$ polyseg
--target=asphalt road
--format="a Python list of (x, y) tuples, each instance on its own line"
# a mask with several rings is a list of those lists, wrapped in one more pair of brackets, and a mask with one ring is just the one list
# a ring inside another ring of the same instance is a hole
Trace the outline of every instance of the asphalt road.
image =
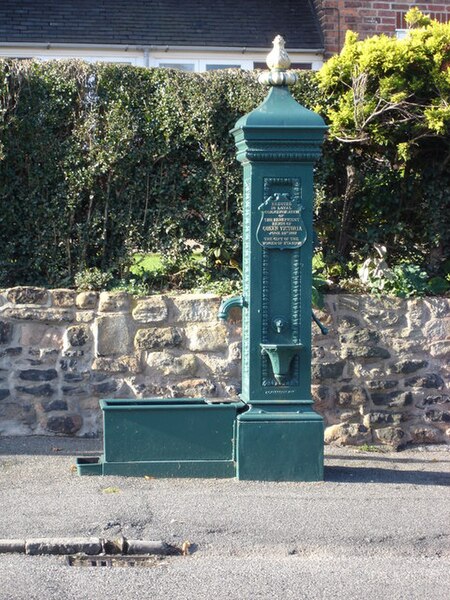
[(448, 600), (450, 585), (450, 448), (415, 449), (397, 453), (370, 453), (340, 448), (326, 448), (326, 481), (322, 483), (284, 483), (240, 482), (233, 480), (156, 479), (109, 477), (78, 477), (71, 468), (77, 455), (97, 452), (99, 440), (55, 438), (0, 438), (0, 538), (116, 536), (163, 541), (178, 545), (189, 539), (193, 553), (189, 556), (167, 557), (148, 568), (68, 567), (62, 557), (40, 557), (0, 554), (0, 600), (72, 600), (101, 598), (204, 599), (331, 599)]

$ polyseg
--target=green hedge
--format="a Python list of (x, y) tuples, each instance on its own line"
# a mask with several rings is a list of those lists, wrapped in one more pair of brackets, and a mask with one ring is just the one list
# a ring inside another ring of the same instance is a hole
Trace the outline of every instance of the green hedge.
[[(240, 260), (242, 184), (241, 168), (235, 159), (234, 143), (229, 131), (239, 117), (260, 103), (266, 92), (252, 72), (229, 71), (191, 74), (170, 70), (66, 61), (49, 62), (0, 61), (0, 286), (31, 284), (54, 286), (73, 285), (76, 273), (95, 267), (120, 279), (126, 275), (133, 253), (157, 251), (177, 264), (191, 251), (185, 240), (195, 240), (204, 246), (202, 269), (218, 277), (232, 277)], [(399, 190), (395, 176), (378, 178), (371, 158), (362, 163), (368, 180), (359, 188), (350, 226), (347, 222), (345, 246), (340, 241), (340, 214), (345, 206), (345, 188), (342, 183), (346, 149), (333, 142), (325, 145), (325, 155), (317, 174), (318, 188), (317, 231), (326, 262), (340, 266), (340, 276), (348, 276), (353, 265), (366, 258), (371, 243), (383, 237), (377, 227), (380, 218), (388, 230), (389, 221), (376, 197), (385, 199)], [(437, 196), (430, 193), (430, 199), (423, 195), (412, 205), (397, 207), (396, 223), (404, 224), (404, 234), (398, 226), (389, 239), (399, 257), (406, 256), (412, 243), (420, 259), (426, 263), (443, 225), (433, 212)], [(315, 73), (301, 71), (293, 95), (308, 108), (323, 103)], [(449, 173), (443, 179), (430, 181), (441, 196)], [(427, 227), (427, 240), (423, 239), (423, 222)]]

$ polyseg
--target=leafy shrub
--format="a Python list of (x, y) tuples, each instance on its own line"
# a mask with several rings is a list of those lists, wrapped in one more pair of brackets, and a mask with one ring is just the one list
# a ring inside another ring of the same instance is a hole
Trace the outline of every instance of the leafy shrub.
[(80, 291), (99, 291), (107, 288), (113, 279), (112, 273), (102, 272), (99, 268), (95, 267), (83, 270), (75, 275), (75, 286)]
[(415, 279), (419, 291), (418, 273), (401, 265), (408, 263), (436, 277), (444, 277), (444, 263), (450, 248), (450, 24), (436, 23), (413, 9), (407, 17), (412, 27), (408, 35), (401, 40), (382, 35), (359, 41), (356, 34), (348, 31), (343, 51), (329, 60), (318, 74), (321, 92), (320, 110), (330, 124), (330, 134), (318, 176), (317, 224), (326, 263), (341, 263), (345, 276), (355, 276), (357, 265), (364, 261), (375, 243), (386, 247), (392, 264), (397, 266), (398, 282)]
[[(169, 287), (238, 287), (242, 236), (242, 172), (235, 158), (234, 140), (229, 132), (239, 117), (259, 104), (267, 91), (256, 82), (256, 73), (231, 70), (195, 74), (170, 70), (68, 61), (49, 62), (0, 60), (0, 286), (23, 284), (58, 286), (63, 285), (124, 286), (141, 292)], [(419, 26), (404, 41), (380, 36), (360, 42), (350, 34), (342, 53), (328, 62), (319, 74), (301, 71), (292, 91), (295, 98), (307, 107), (319, 110), (330, 124), (330, 135), (316, 170), (316, 228), (324, 267), (316, 275), (332, 286), (356, 280), (358, 267), (370, 256), (374, 244), (386, 246), (392, 267), (407, 263), (428, 274), (427, 294), (447, 292), (446, 258), (450, 242), (450, 111), (450, 26), (414, 17)], [(161, 269), (139, 257), (161, 256)], [(203, 248), (197, 256), (185, 242), (189, 239)]]

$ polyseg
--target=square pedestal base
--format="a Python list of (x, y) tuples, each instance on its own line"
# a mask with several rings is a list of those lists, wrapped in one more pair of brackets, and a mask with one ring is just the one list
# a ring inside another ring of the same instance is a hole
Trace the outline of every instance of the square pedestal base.
[(323, 481), (323, 419), (308, 406), (294, 411), (288, 409), (284, 412), (282, 407), (264, 409), (254, 407), (237, 417), (237, 478), (242, 480), (281, 481)]

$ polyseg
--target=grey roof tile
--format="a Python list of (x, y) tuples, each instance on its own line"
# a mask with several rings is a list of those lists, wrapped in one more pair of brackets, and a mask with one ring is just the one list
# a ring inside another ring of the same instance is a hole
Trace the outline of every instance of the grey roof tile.
[(323, 44), (319, 25), (311, 0), (217, 0), (212, 2), (207, 0), (0, 0), (0, 42), (74, 43), (187, 46), (219, 46), (269, 48), (275, 35), (279, 33), (285, 37), (288, 48), (321, 48)]

